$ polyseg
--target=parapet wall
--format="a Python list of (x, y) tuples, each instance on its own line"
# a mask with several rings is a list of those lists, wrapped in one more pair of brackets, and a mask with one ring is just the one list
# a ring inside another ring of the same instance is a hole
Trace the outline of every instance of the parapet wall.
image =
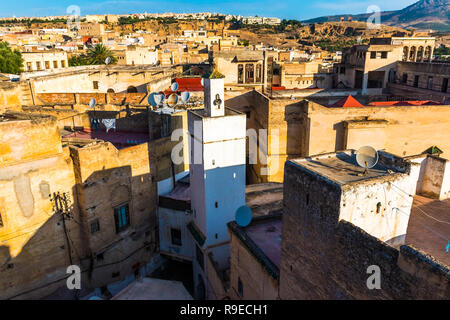
[[(280, 299), (450, 299), (450, 269), (433, 258), (409, 246), (401, 246), (399, 250), (390, 246), (350, 223), (338, 218), (339, 202), (338, 196), (340, 192), (339, 187), (330, 183), (324, 183), (323, 177), (301, 174), (302, 168), (288, 163), (285, 168), (283, 225), (280, 276)], [(368, 272), (368, 267), (373, 265), (378, 266), (381, 272), (381, 288), (369, 290), (366, 282), (373, 272)], [(306, 185), (309, 193), (301, 192)]]

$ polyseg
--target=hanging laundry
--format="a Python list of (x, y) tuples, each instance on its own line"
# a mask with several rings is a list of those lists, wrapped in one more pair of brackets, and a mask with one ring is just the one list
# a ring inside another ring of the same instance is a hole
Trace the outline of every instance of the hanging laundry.
[(92, 118), (91, 121), (91, 126), (93, 130), (98, 130), (100, 127), (99, 123), (99, 119), (95, 118)]
[(106, 129), (107, 134), (110, 129), (114, 129), (115, 132), (116, 130), (116, 119), (102, 119), (102, 123), (104, 124), (106, 128)]

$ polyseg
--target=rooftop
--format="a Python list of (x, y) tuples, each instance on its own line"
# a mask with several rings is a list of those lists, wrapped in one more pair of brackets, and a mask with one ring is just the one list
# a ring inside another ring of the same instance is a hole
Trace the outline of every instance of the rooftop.
[(248, 185), (246, 188), (246, 205), (250, 207), (252, 211), (254, 217), (258, 216), (267, 215), (271, 213), (278, 212), (282, 211), (283, 203), (282, 205), (283, 197), (283, 183), (263, 183), (259, 184)]
[(409, 244), (431, 255), (442, 263), (450, 267), (450, 252), (446, 253), (446, 247), (450, 239), (450, 199), (441, 201), (428, 198), (422, 196), (416, 195), (414, 199), (407, 231), (405, 244)]
[(110, 142), (118, 149), (122, 149), (134, 145), (145, 143), (149, 141), (149, 133), (114, 131), (112, 128), (108, 133), (105, 131), (93, 131), (85, 128), (83, 131), (77, 131), (63, 134), (63, 139), (75, 141), (92, 140), (101, 140)]
[(182, 282), (176, 281), (163, 280), (154, 278), (144, 278), (141, 280), (135, 281), (125, 288), (112, 298), (112, 300), (193, 300), (192, 296), (187, 291)]
[(363, 175), (364, 169), (357, 164), (356, 159), (356, 150), (347, 150), (342, 152), (322, 154), (316, 157), (315, 156), (292, 160), (289, 161), (296, 165), (304, 168), (309, 171), (324, 177), (340, 185), (343, 185), (359, 181), (367, 180), (390, 175), (387, 168), (379, 164), (372, 168), (367, 170), (367, 174)]
[(248, 227), (240, 227), (233, 221), (228, 224), (229, 228), (242, 242), (252, 254), (275, 279), (279, 279), (280, 271), (281, 241), (282, 214), (279, 212), (268, 215), (255, 217)]

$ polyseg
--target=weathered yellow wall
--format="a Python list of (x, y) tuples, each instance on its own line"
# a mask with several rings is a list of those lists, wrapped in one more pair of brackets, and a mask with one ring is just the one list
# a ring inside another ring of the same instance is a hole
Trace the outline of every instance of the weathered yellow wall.
[[(4, 226), (0, 228), (0, 299), (5, 299), (64, 277), (67, 266), (70, 265), (66, 240), (63, 230), (61, 216), (54, 213), (49, 194), (55, 192), (67, 192), (72, 202), (71, 212), (74, 216), (78, 216), (73, 190), (76, 181), (68, 148), (61, 149), (61, 144), (56, 127), (56, 121), (49, 116), (35, 120), (26, 120), (0, 123), (0, 133), (2, 144), (2, 161), (0, 165), (0, 212)], [(70, 237), (81, 255), (84, 249), (81, 244), (78, 228), (73, 222), (68, 222), (67, 228), (70, 232)], [(33, 290), (23, 297), (40, 297), (54, 290), (60, 283), (53, 286), (46, 286), (41, 290)], [(74, 263), (78, 263), (75, 251), (72, 251)]]

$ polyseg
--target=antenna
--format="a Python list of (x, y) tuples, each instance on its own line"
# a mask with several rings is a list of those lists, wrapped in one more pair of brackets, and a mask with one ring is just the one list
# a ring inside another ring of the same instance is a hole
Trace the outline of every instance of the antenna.
[(160, 105), (162, 102), (164, 98), (161, 94), (156, 92), (152, 92), (149, 96), (148, 99), (148, 103), (152, 106), (154, 107)]
[(183, 104), (187, 103), (187, 102), (190, 98), (190, 93), (187, 91), (183, 92), (181, 94), (181, 100)]
[(171, 91), (175, 91), (174, 92), (178, 90), (178, 83), (177, 82), (173, 82), (171, 86)]
[(241, 227), (245, 227), (249, 225), (252, 219), (252, 209), (245, 205), (238, 208), (235, 215), (235, 220), (237, 224)]
[(89, 103), (90, 108), (95, 108), (96, 104), (97, 103), (95, 98), (92, 98)]
[(365, 169), (363, 174), (365, 175), (369, 172), (366, 170), (372, 168), (377, 164), (378, 160), (378, 154), (376, 150), (373, 147), (369, 146), (362, 146), (356, 153), (356, 160), (359, 166), (363, 167)]
[(177, 95), (173, 93), (168, 97), (167, 102), (167, 104), (168, 106), (173, 108), (178, 102), (178, 95)]

